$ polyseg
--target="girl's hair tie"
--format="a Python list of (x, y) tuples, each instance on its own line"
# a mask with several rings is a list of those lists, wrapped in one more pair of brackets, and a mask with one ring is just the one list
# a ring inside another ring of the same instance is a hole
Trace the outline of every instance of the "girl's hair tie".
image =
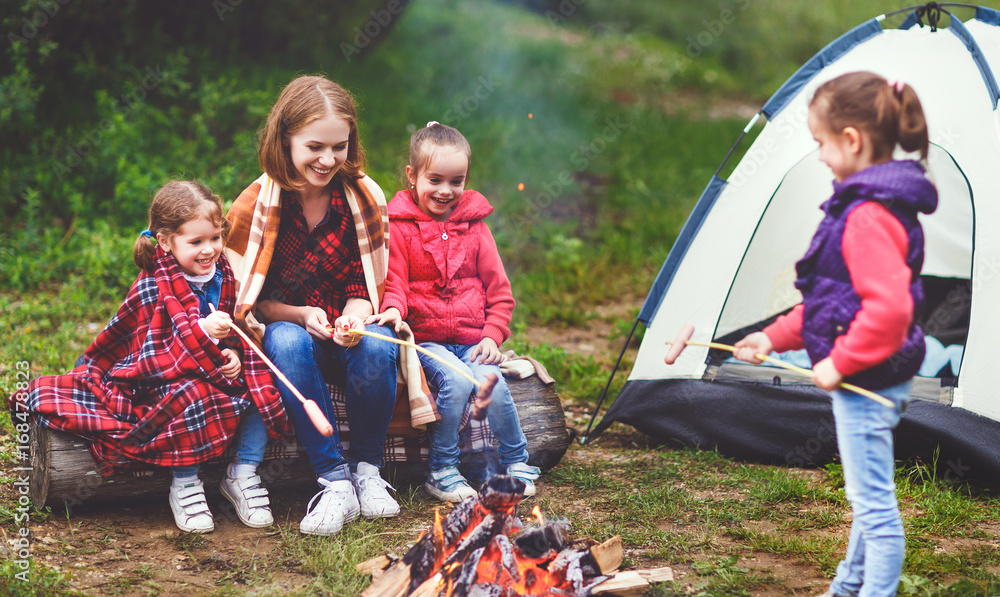
[(147, 230), (143, 230), (140, 234), (140, 236), (148, 237), (152, 238), (152, 234), (150, 230), (146, 229)]
[(424, 128), (429, 128), (435, 125), (439, 125), (440, 123), (437, 121), (430, 121), (425, 125), (427, 126)]
[(896, 94), (901, 94), (904, 90), (906, 84), (899, 80), (888, 80), (887, 82), (890, 87), (894, 90)]

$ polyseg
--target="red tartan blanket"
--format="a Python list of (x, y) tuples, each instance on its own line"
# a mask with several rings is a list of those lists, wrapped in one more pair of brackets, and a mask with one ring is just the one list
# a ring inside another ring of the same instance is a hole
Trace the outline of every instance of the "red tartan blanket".
[[(241, 414), (255, 402), (273, 438), (295, 434), (286, 418), (277, 389), (266, 365), (234, 335), (219, 344), (242, 348), (242, 371), (239, 379), (226, 379), (218, 369), (225, 361), (220, 351), (198, 324), (200, 305), (175, 259), (157, 247), (158, 261), (155, 273), (141, 272), (117, 313), (85, 352), (84, 362), (65, 375), (46, 376), (31, 380), (27, 405), (42, 425), (91, 439), (90, 449), (100, 473), (107, 475), (134, 467), (139, 462), (162, 466), (193, 465), (221, 455), (237, 431)], [(232, 314), (235, 301), (234, 274), (223, 256), (218, 263), (224, 274), (218, 309)]]

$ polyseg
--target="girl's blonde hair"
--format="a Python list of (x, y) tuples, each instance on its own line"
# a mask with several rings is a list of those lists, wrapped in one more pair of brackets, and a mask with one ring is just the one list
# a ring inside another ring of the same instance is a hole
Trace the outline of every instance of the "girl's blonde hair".
[[(455, 148), (464, 153), (469, 161), (471, 168), (471, 147), (466, 138), (455, 128), (435, 122), (431, 122), (426, 126), (412, 133), (410, 141), (408, 165), (411, 169), (414, 180), (418, 177), (419, 173), (428, 167), (441, 148)], [(411, 198), (416, 202), (416, 194), (411, 184)], [(465, 183), (468, 184), (468, 173)]]
[(133, 255), (135, 264), (145, 271), (154, 272), (156, 259), (155, 238), (161, 233), (168, 238), (177, 234), (185, 223), (200, 218), (204, 218), (221, 227), (224, 244), (230, 225), (224, 217), (221, 198), (198, 182), (173, 180), (167, 183), (157, 191), (149, 208), (148, 235), (144, 232), (139, 235), (134, 244)]
[(306, 182), (300, 178), (293, 165), (289, 148), (284, 142), (310, 123), (331, 114), (344, 119), (350, 125), (347, 159), (336, 175), (359, 179), (366, 164), (365, 155), (358, 134), (356, 105), (351, 95), (344, 88), (322, 76), (300, 76), (289, 83), (283, 90), (270, 112), (259, 141), (258, 156), (261, 168), (283, 189), (300, 191), (305, 188)]
[(873, 160), (890, 159), (897, 145), (909, 152), (918, 151), (922, 159), (926, 159), (929, 146), (929, 139), (925, 116), (919, 98), (911, 86), (901, 82), (892, 82), (871, 72), (856, 72), (840, 76), (821, 85), (814, 94), (809, 106), (833, 133), (839, 132), (848, 127), (853, 127), (868, 134), (873, 144)]

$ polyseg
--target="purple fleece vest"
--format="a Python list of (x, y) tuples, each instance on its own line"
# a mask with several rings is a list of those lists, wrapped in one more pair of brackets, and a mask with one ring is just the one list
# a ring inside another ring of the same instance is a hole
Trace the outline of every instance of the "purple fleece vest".
[(834, 182), (834, 195), (821, 206), (825, 214), (806, 254), (796, 265), (798, 277), (795, 285), (802, 292), (804, 307), (802, 337), (809, 356), (814, 364), (830, 355), (836, 338), (846, 333), (861, 306), (861, 301), (852, 284), (842, 253), (842, 244), (847, 217), (855, 208), (868, 201), (880, 202), (900, 221), (908, 235), (908, 253), (906, 262), (913, 274), (910, 289), (914, 304), (914, 320), (904, 344), (898, 352), (883, 362), (845, 379), (849, 383), (875, 390), (899, 384), (913, 377), (919, 369), (925, 354), (923, 332), (916, 322), (922, 309), (924, 296), (919, 276), (924, 258), (924, 236), (916, 214), (933, 212), (937, 205), (937, 193), (918, 161), (891, 161), (872, 166), (847, 178), (842, 182)]

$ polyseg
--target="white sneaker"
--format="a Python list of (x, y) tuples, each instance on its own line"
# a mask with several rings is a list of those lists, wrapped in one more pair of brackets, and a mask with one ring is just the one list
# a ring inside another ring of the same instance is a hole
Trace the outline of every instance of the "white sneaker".
[(333, 535), (340, 531), (344, 523), (349, 522), (357, 518), (360, 512), (360, 508), (354, 487), (349, 480), (329, 481), (319, 477), (318, 482), (325, 487), (312, 498), (307, 508), (307, 513), (300, 523), (299, 527), (300, 533), (312, 535)]
[(181, 486), (171, 486), (169, 493), (169, 502), (176, 524), (183, 532), (206, 533), (214, 530), (214, 521), (208, 506), (202, 481), (199, 479), (194, 482)]
[(358, 462), (357, 472), (351, 475), (360, 505), (362, 514), (367, 518), (393, 517), (399, 514), (400, 508), (398, 504), (388, 493), (386, 489), (396, 490), (381, 477), (377, 466), (365, 462)]
[(249, 477), (229, 478), (227, 474), (220, 484), (221, 493), (235, 508), (238, 517), (246, 526), (254, 528), (261, 528), (269, 526), (273, 523), (273, 517), (269, 507), (268, 490), (261, 485), (261, 479), (257, 474)]

